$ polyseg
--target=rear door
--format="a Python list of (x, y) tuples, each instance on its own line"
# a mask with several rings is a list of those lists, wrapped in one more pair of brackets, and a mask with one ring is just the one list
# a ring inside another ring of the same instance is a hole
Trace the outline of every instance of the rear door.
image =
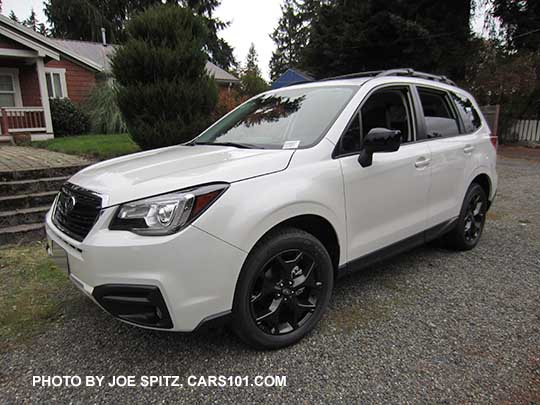
[[(340, 160), (343, 176), (345, 194), (348, 238), (348, 259), (353, 260), (422, 232), (426, 226), (428, 192), (430, 181), (430, 152), (426, 142), (416, 142), (416, 115), (412, 102), (411, 88), (405, 85), (379, 88), (368, 96), (342, 136), (336, 157)], [(367, 134), (370, 129), (379, 127), (402, 131), (402, 144), (398, 151), (390, 153), (374, 153), (372, 166), (362, 167), (358, 161), (358, 154), (362, 147), (363, 134)]]
[(428, 228), (440, 225), (458, 216), (464, 195), (465, 182), (474, 165), (473, 155), (476, 145), (476, 137), (474, 133), (466, 134), (464, 130), (464, 126), (454, 101), (454, 95), (450, 92), (432, 87), (416, 86), (421, 111), (423, 116), (426, 142), (431, 152), (431, 185), (428, 198), (429, 214), (427, 220)]

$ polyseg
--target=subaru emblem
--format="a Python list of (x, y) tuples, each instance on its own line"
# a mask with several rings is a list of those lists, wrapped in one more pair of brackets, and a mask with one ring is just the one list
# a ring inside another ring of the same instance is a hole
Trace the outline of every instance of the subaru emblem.
[(72, 211), (74, 209), (76, 202), (76, 200), (75, 198), (72, 194), (65, 202), (65, 210), (68, 212)]

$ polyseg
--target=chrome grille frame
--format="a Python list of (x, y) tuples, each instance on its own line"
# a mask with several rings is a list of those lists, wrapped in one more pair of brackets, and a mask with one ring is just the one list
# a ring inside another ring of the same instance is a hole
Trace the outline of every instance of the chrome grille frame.
[[(80, 242), (82, 242), (91, 230), (100, 216), (104, 201), (104, 197), (99, 194), (71, 183), (65, 183), (62, 187), (56, 200), (52, 215), (52, 220), (55, 226), (68, 236)], [(74, 203), (72, 207), (68, 201), (71, 199)]]

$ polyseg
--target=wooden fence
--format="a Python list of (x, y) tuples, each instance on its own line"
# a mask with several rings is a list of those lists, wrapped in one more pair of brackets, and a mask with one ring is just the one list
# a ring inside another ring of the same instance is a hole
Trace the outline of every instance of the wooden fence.
[(540, 143), (540, 119), (517, 119), (509, 118), (503, 130), (502, 137), (505, 142), (527, 142)]
[(480, 106), (480, 108), (492, 131), (493, 135), (498, 136), (501, 143), (529, 142), (540, 143), (540, 115), (533, 119), (530, 117), (513, 117), (505, 114), (501, 114), (499, 105)]

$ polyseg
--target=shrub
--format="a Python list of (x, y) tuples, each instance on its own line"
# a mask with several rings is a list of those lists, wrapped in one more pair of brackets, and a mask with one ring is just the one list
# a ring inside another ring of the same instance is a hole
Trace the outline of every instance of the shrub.
[(219, 98), (212, 115), (215, 122), (217, 120), (229, 112), (248, 99), (248, 97), (239, 95), (235, 89), (230, 91), (220, 91)]
[(127, 128), (121, 112), (117, 104), (116, 95), (116, 90), (112, 84), (106, 82), (95, 87), (87, 99), (83, 106), (83, 110), (87, 115), (89, 119), (92, 132), (102, 134), (114, 134), (127, 132)]
[(112, 60), (113, 73), (118, 85), (117, 100), (132, 138), (141, 148), (146, 149), (176, 144), (189, 141), (209, 125), (217, 98), (217, 89), (214, 81), (205, 71), (207, 56), (202, 50), (206, 41), (206, 29), (203, 21), (188, 10), (175, 5), (153, 6), (130, 20), (126, 27), (127, 39), (126, 44), (117, 50)]
[(67, 98), (62, 99), (50, 99), (50, 107), (54, 132), (56, 136), (62, 137), (63, 136), (77, 135), (85, 133), (89, 131), (90, 125), (88, 117), (84, 114), (82, 110)]

